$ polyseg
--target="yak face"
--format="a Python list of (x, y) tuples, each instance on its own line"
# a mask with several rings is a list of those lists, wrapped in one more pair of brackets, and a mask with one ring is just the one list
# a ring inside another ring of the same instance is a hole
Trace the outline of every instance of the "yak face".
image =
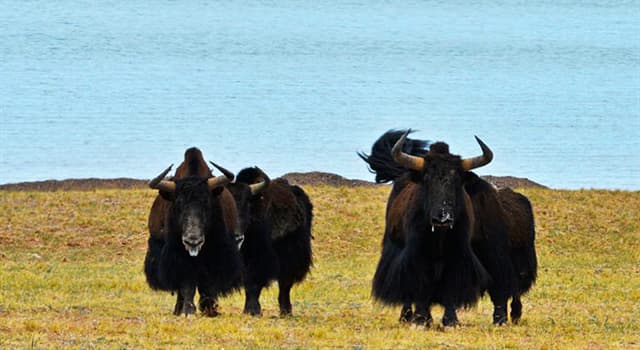
[(175, 231), (181, 233), (180, 238), (182, 243), (190, 256), (194, 257), (198, 255), (205, 242), (205, 238), (209, 225), (211, 209), (210, 192), (207, 185), (207, 179), (194, 177), (178, 180), (176, 180), (176, 189), (173, 195), (173, 213), (174, 227)]
[(171, 232), (180, 233), (180, 239), (185, 248), (192, 257), (197, 256), (205, 242), (205, 237), (210, 227), (210, 217), (212, 213), (212, 197), (221, 194), (220, 189), (231, 181), (224, 175), (216, 177), (212, 176), (208, 177), (190, 176), (175, 180), (166, 180), (165, 177), (171, 169), (171, 165), (156, 177), (150, 180), (148, 184), (151, 189), (159, 190), (161, 195), (167, 200), (173, 202), (170, 219)]
[(424, 210), (427, 220), (431, 225), (432, 231), (453, 228), (455, 221), (459, 216), (461, 210), (462, 198), (462, 172), (460, 157), (448, 154), (448, 146), (444, 143), (439, 142), (431, 145), (429, 154), (425, 158), (425, 165), (422, 180), (422, 184), (425, 192)]
[(238, 214), (236, 220), (237, 220), (235, 236), (238, 241), (238, 246), (240, 247), (244, 238), (244, 234), (247, 230), (252, 220), (263, 216), (255, 209), (260, 206), (255, 206), (256, 201), (262, 200), (262, 192), (269, 186), (270, 180), (268, 176), (258, 167), (246, 168), (240, 171), (236, 178), (232, 172), (215, 163), (211, 162), (211, 164), (223, 173), (226, 178), (235, 179), (234, 183), (228, 183), (226, 187), (232, 195), (235, 201)]
[(464, 172), (483, 166), (491, 162), (493, 155), (492, 151), (476, 136), (476, 140), (482, 149), (483, 155), (463, 159), (459, 156), (450, 154), (448, 144), (441, 142), (437, 142), (431, 145), (429, 151), (424, 157), (410, 154), (403, 152), (403, 146), (411, 130), (407, 130), (395, 144), (391, 150), (391, 154), (395, 162), (404, 167), (411, 170), (422, 178), (418, 180), (423, 186), (425, 193), (424, 212), (431, 224), (432, 230), (440, 229), (453, 228), (460, 214), (465, 210), (463, 186), (462, 179)]

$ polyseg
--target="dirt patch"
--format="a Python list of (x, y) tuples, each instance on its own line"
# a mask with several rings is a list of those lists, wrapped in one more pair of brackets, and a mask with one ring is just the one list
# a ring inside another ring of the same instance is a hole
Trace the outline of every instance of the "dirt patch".
[(362, 180), (348, 179), (339, 175), (331, 173), (319, 172), (296, 173), (288, 173), (282, 176), (283, 178), (287, 179), (290, 183), (303, 186), (306, 185), (318, 185), (341, 186), (351, 187), (374, 186), (381, 186), (376, 183)]
[[(70, 191), (74, 190), (83, 191), (89, 191), (99, 189), (140, 189), (147, 188), (147, 180), (124, 178), (106, 179), (89, 178), (83, 179), (50, 180), (33, 182), (24, 182), (0, 185), (0, 191)], [(304, 173), (288, 173), (282, 176), (291, 183), (303, 186), (308, 185), (321, 185), (355, 187), (361, 187), (384, 186), (376, 183), (362, 180), (352, 179), (348, 179), (336, 174), (321, 172), (308, 172)], [(536, 187), (543, 188), (547, 187), (525, 178), (490, 176), (483, 176), (484, 179), (501, 188), (507, 187), (512, 188)]]
[(493, 176), (489, 175), (487, 176), (482, 176), (483, 179), (491, 183), (500, 188), (525, 188), (529, 187), (540, 188), (549, 188), (541, 184), (535, 182), (526, 178), (522, 178), (507, 176)]
[(44, 181), (25, 182), (6, 184), (0, 185), (0, 190), (13, 191), (70, 191), (74, 190), (83, 191), (87, 191), (99, 189), (130, 189), (145, 188), (148, 180), (143, 180), (127, 178), (104, 179), (92, 178), (84, 179), (49, 180)]

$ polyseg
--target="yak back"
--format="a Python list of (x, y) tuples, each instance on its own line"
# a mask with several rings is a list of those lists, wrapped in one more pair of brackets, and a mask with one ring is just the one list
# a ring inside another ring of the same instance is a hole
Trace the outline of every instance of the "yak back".
[[(396, 163), (392, 158), (391, 151), (395, 144), (407, 130), (389, 130), (378, 139), (374, 143), (371, 150), (371, 154), (367, 155), (361, 151), (357, 155), (368, 164), (369, 171), (376, 174), (375, 179), (376, 183), (384, 183), (397, 180), (403, 175), (411, 171)], [(423, 157), (428, 153), (427, 148), (430, 142), (423, 140), (418, 140), (407, 138), (403, 148), (403, 152), (411, 155)]]

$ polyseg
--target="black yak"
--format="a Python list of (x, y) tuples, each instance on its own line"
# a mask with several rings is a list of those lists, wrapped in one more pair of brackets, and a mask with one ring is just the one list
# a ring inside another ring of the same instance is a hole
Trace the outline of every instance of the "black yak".
[(360, 155), (375, 173), (377, 182), (395, 181), (387, 208), (387, 222), (382, 255), (373, 281), (373, 295), (382, 302), (390, 304), (402, 304), (401, 320), (427, 324), (431, 322), (429, 306), (437, 302), (446, 308), (442, 323), (446, 326), (458, 323), (455, 311), (457, 307), (473, 305), (483, 291), (488, 290), (494, 305), (493, 322), (499, 324), (506, 322), (506, 301), (513, 296), (511, 319), (515, 322), (521, 317), (520, 295), (529, 289), (535, 277), (536, 264), (534, 244), (533, 218), (530, 204), (525, 197), (509, 190), (497, 190), (469, 170), (488, 164), (494, 158), (491, 150), (480, 140), (476, 138), (483, 152), (481, 156), (465, 159), (450, 154), (447, 145), (441, 142), (432, 144), (427, 152), (425, 141), (407, 139), (408, 132), (389, 131), (374, 144), (371, 156)]
[[(279, 288), (278, 302), (281, 316), (289, 315), (293, 312), (289, 293), (293, 285), (304, 280), (312, 265), (311, 230), (313, 213), (313, 207), (306, 193), (299, 187), (288, 183), (286, 179), (279, 178), (271, 181), (258, 167), (244, 169), (237, 174), (235, 182), (227, 185), (236, 200), (243, 227), (244, 241), (241, 247), (241, 252), (244, 268), (243, 281), (245, 289), (245, 297), (244, 314), (261, 315), (261, 306), (259, 300), (262, 289), (269, 286), (272, 281), (277, 280)], [(234, 175), (228, 171), (214, 164), (219, 169), (230, 178)]]
[(199, 306), (204, 315), (217, 316), (217, 298), (239, 289), (241, 285), (241, 259), (234, 240), (234, 231), (237, 220), (237, 212), (233, 198), (225, 187), (229, 180), (225, 175), (216, 177), (212, 176), (198, 148), (191, 148), (186, 151), (184, 161), (178, 169), (174, 179), (164, 180), (171, 166), (148, 183), (151, 188), (159, 190), (160, 199), (156, 198), (152, 207), (149, 218), (150, 234), (144, 268), (148, 284), (153, 289), (177, 292), (177, 298), (173, 314), (194, 314), (196, 310), (194, 300), (196, 288), (200, 295)]
[(492, 155), (488, 147), (478, 139), (483, 152), (482, 156), (466, 159), (450, 154), (447, 144), (440, 142), (431, 144), (428, 151), (424, 149), (426, 141), (407, 140), (408, 131), (389, 131), (381, 136), (373, 145), (371, 155), (359, 154), (376, 174), (376, 182), (393, 181), (393, 187), (388, 201), (386, 213), (386, 225), (382, 246), (382, 251), (373, 280), (372, 295), (381, 302), (392, 305), (402, 305), (401, 320), (427, 325), (432, 323), (430, 305), (437, 304), (444, 306), (443, 325), (452, 326), (458, 323), (456, 312), (457, 308), (475, 305), (488, 281), (488, 275), (471, 248), (471, 237), (474, 226), (474, 211), (469, 197), (463, 187), (464, 172), (484, 165), (491, 161)]

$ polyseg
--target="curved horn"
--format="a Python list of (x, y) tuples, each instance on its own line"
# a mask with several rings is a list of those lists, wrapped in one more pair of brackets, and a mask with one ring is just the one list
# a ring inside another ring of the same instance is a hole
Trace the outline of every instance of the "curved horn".
[(148, 185), (152, 189), (156, 189), (168, 192), (175, 192), (175, 182), (166, 180), (164, 180), (165, 177), (172, 168), (173, 164), (172, 164), (156, 177), (149, 181)]
[(210, 191), (222, 186), (224, 186), (230, 182), (229, 177), (228, 179), (225, 175), (221, 175), (221, 176), (214, 177), (210, 177), (207, 181), (208, 188)]
[(470, 158), (463, 159), (461, 162), (463, 170), (468, 171), (485, 165), (491, 162), (492, 158), (493, 158), (493, 154), (489, 147), (481, 140), (476, 136), (474, 136), (476, 140), (482, 149), (483, 155)]
[(392, 156), (395, 162), (403, 166), (403, 167), (417, 171), (422, 171), (424, 167), (424, 159), (420, 157), (414, 156), (403, 152), (402, 149), (408, 135), (411, 131), (409, 128), (403, 135), (400, 139), (396, 142), (391, 151)]
[(208, 161), (216, 168), (225, 176), (230, 180), (228, 181), (233, 181), (235, 177), (235, 176), (232, 172), (221, 166), (211, 161)]
[(258, 194), (265, 190), (269, 185), (271, 180), (270, 179), (259, 167), (255, 166), (255, 169), (259, 171), (263, 176), (264, 180), (258, 183), (249, 185), (251, 190), (251, 194), (254, 195)]

